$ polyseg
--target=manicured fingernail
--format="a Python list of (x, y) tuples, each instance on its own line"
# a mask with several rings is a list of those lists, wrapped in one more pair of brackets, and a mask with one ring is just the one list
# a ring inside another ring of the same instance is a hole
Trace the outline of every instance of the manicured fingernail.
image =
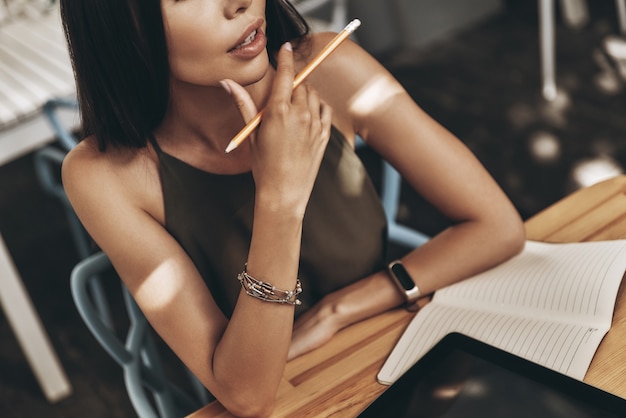
[(286, 50), (291, 51), (293, 50), (292, 44), (290, 42), (286, 42), (284, 45)]
[(232, 94), (232, 91), (230, 87), (226, 81), (224, 80), (220, 80), (220, 83), (221, 85), (228, 94)]

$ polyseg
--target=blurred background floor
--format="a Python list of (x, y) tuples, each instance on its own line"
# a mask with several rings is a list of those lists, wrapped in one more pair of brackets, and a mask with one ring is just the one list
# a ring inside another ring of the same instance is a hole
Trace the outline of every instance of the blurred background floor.
[[(590, 176), (596, 178), (621, 171), (626, 167), (626, 83), (615, 64), (602, 51), (603, 39), (618, 33), (614, 0), (589, 1), (590, 21), (584, 28), (574, 29), (565, 26), (557, 18), (557, 83), (561, 90), (555, 102), (548, 103), (541, 97), (536, 1), (507, 1), (503, 13), (418, 51), (398, 51), (380, 58), (382, 63), (399, 79), (419, 105), (467, 144), (503, 188), (525, 219), (571, 192)], [(78, 259), (59, 203), (42, 192), (35, 178), (31, 154), (0, 168), (0, 229), (74, 388), (72, 396), (52, 406), (46, 401), (4, 317), (0, 315), (0, 417), (128, 417), (134, 415), (124, 388), (120, 369), (100, 348), (79, 318), (70, 295), (69, 274)], [(447, 223), (410, 190), (404, 188), (399, 220), (433, 235)], [(376, 183), (380, 161), (368, 150), (360, 152)], [(117, 284), (108, 291), (117, 292)]]

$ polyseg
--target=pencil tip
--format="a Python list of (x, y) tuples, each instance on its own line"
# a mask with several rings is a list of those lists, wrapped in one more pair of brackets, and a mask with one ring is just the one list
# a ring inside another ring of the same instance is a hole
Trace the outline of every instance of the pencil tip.
[(224, 151), (226, 155), (236, 148), (236, 144), (234, 142), (230, 142)]
[(343, 29), (346, 30), (348, 32), (353, 33), (356, 29), (360, 27), (361, 23), (362, 22), (358, 19), (354, 19), (348, 23), (348, 25)]

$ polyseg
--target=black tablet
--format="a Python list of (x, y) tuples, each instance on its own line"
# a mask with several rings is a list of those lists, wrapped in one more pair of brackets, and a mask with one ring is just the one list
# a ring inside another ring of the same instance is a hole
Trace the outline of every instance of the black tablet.
[(360, 414), (360, 418), (377, 417), (410, 418), (424, 417), (469, 418), (476, 417), (539, 418), (626, 417), (626, 400), (577, 380), (461, 334), (453, 333), (445, 337)]

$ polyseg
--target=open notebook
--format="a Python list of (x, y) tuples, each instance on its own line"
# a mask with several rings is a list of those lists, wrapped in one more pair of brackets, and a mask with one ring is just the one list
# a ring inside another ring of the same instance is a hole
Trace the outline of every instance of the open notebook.
[(379, 372), (378, 381), (384, 384), (392, 384), (445, 335), (452, 332), (459, 332), (574, 378), (582, 380), (601, 341), (610, 328), (617, 293), (626, 268), (626, 240), (553, 244), (527, 241), (523, 253), (490, 270), (436, 292), (432, 301), (416, 314)]

